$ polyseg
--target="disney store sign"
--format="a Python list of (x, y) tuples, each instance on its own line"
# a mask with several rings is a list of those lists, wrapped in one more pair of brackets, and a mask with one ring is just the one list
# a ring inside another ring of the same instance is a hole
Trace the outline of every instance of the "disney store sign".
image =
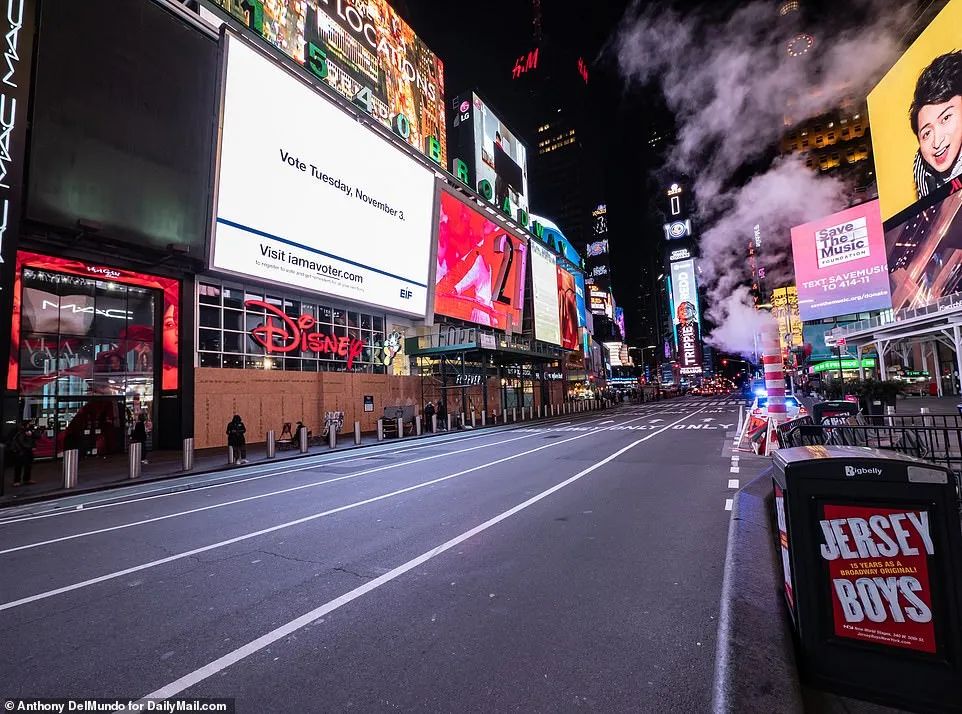
[(259, 300), (246, 300), (245, 307), (266, 310), (267, 316), (263, 323), (253, 328), (250, 332), (252, 339), (265, 348), (268, 354), (288, 353), (297, 351), (336, 355), (346, 359), (346, 367), (350, 370), (355, 359), (360, 356), (365, 346), (363, 340), (354, 337), (336, 336), (312, 330), (316, 325), (316, 318), (306, 313), (294, 319), (275, 306)]

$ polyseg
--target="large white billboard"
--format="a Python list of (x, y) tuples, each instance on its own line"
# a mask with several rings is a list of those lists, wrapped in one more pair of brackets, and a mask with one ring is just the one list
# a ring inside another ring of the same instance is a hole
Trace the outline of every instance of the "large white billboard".
[(559, 321), (559, 300), (557, 280), (557, 258), (551, 251), (535, 241), (530, 241), (534, 311), (534, 327), (536, 339), (561, 346), (561, 333)]
[(296, 77), (228, 33), (211, 268), (312, 291), (422, 318), (426, 313), (434, 198), (434, 174), (333, 104)]

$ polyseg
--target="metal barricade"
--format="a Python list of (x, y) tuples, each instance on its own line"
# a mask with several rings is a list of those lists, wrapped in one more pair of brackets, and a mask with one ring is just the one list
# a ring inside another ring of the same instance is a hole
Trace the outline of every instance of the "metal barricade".
[(188, 472), (192, 470), (194, 465), (194, 437), (187, 437), (183, 439), (182, 462), (182, 470)]
[(68, 449), (63, 452), (62, 470), (63, 482), (63, 489), (76, 488), (78, 481), (79, 449)]

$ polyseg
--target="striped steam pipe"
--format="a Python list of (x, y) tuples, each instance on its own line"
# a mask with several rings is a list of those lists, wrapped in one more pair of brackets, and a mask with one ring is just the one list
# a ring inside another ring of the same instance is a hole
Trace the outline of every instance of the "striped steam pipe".
[(787, 413), (785, 403), (785, 380), (778, 328), (775, 324), (763, 327), (761, 336), (762, 350), (762, 356), (768, 400), (768, 415), (778, 423), (787, 420)]

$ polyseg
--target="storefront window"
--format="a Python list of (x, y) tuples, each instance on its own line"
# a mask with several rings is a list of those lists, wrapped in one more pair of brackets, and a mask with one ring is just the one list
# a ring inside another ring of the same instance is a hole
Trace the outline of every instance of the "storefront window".
[[(347, 358), (314, 345), (324, 345), (325, 335), (334, 343), (341, 338), (349, 338), (356, 347), (352, 365), (352, 371), (384, 373), (385, 369), (379, 358), (384, 337), (384, 316), (338, 308), (292, 296), (280, 296), (231, 287), (215, 282), (199, 282), (198, 287), (198, 364), (203, 367), (270, 369), (289, 371), (346, 371)], [(319, 333), (320, 337), (305, 348), (305, 343), (291, 344), (290, 329), (284, 318), (297, 325), (307, 321), (308, 334)], [(264, 307), (264, 303), (277, 309), (273, 311)], [(260, 330), (268, 323), (272, 330)], [(275, 311), (283, 312), (284, 320)]]
[[(20, 327), (18, 383), (22, 418), (36, 420), (42, 432), (34, 454), (41, 458), (61, 455), (66, 448), (77, 448), (85, 455), (99, 455), (124, 451), (134, 420), (141, 414), (151, 415), (154, 401), (155, 376), (160, 366), (154, 354), (160, 331), (157, 327), (163, 294), (162, 290), (63, 273), (26, 265), (20, 271), (19, 323)], [(36, 260), (57, 260), (33, 255)], [(207, 319), (221, 319), (216, 312)]]

